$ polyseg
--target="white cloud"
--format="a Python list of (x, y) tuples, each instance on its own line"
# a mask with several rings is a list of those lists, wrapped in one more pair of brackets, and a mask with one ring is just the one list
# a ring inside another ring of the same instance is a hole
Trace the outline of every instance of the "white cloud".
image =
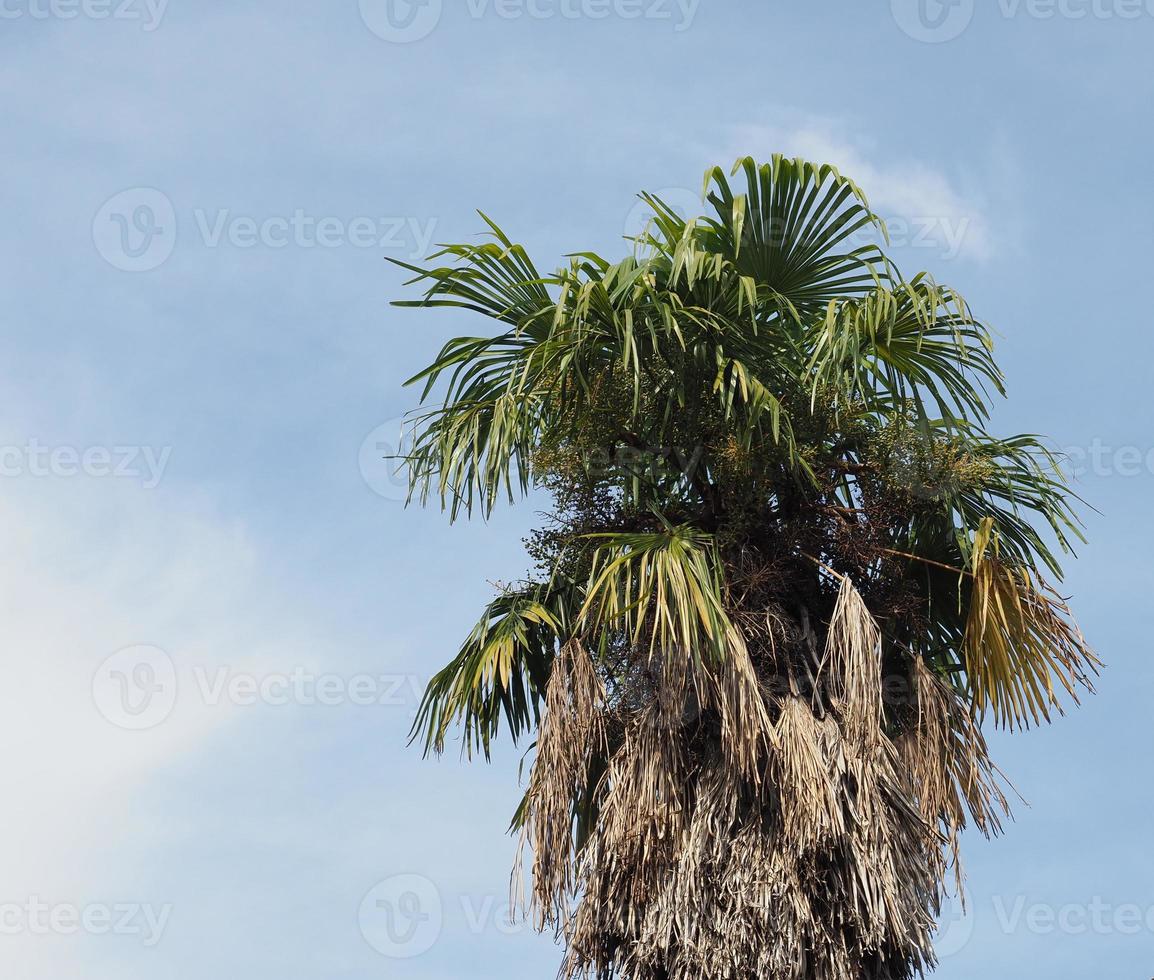
[(831, 163), (865, 190), (873, 209), (888, 221), (893, 245), (931, 252), (936, 258), (953, 259), (957, 256), (986, 261), (996, 253), (984, 200), (978, 194), (959, 188), (957, 180), (917, 158), (904, 148), (896, 152), (882, 149), (844, 134), (852, 129), (822, 120), (809, 119), (774, 125), (746, 125), (735, 128), (730, 146), (731, 156), (751, 155), (762, 160), (774, 153), (803, 157), (815, 162)]
[[(183, 689), (195, 665), (231, 664), (258, 670), (261, 663), (310, 664), (311, 654), (299, 626), (272, 616), (260, 558), (243, 529), (214, 517), (209, 509), (176, 493), (151, 491), (110, 480), (24, 478), (0, 478), (0, 622), (4, 643), (4, 682), (0, 687), (0, 737), (5, 747), (5, 817), (0, 842), (0, 866), (5, 867), (0, 905), (36, 899), (55, 904), (139, 902), (165, 906), (165, 895), (120, 894), (141, 879), (139, 867), (149, 859), (159, 827), (133, 817), (133, 809), (157, 773), (205, 747), (235, 715), (235, 708), (207, 706), (201, 699), (180, 697), (169, 719), (149, 731), (126, 731), (102, 716), (92, 697), (93, 676), (104, 659), (118, 649), (144, 643), (163, 647), (177, 664)], [(6, 976), (92, 975), (76, 968), (92, 937), (33, 934), (26, 929), (2, 936)]]

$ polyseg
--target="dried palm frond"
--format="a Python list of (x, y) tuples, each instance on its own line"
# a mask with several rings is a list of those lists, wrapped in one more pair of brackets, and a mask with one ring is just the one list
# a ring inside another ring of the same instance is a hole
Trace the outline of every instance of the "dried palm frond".
[(1062, 712), (1055, 685), (1059, 684), (1077, 705), (1079, 687), (1093, 691), (1091, 676), (1101, 667), (1059, 595), (1027, 568), (1011, 566), (1001, 561), (992, 518), (985, 519), (976, 532), (972, 552), (973, 589), (963, 647), (967, 675), (979, 713), (991, 712), (996, 724), (1011, 727), (1051, 720), (1051, 710)]
[(840, 700), (848, 730), (861, 740), (875, 738), (881, 733), (882, 699), (881, 672), (881, 631), (849, 577), (842, 577), (838, 598), (828, 630), (825, 663), (830, 671), (830, 685), (833, 695)]
[(581, 799), (594, 757), (605, 752), (604, 688), (589, 654), (578, 639), (570, 639), (555, 658), (546, 691), (546, 712), (540, 731), (523, 818), (527, 829), (531, 829), (534, 894), (542, 925), (553, 916), (556, 907), (565, 907), (573, 890), (572, 865), (568, 859), (556, 859), (572, 850), (574, 798)]
[[(937, 883), (923, 852), (940, 844), (910, 798), (898, 754), (887, 741), (867, 753), (830, 715), (819, 721), (805, 701), (793, 698), (784, 706), (769, 765), (775, 777), (754, 788), (714, 753), (695, 764), (685, 751), (657, 749), (674, 733), (642, 725), (619, 750), (607, 776), (600, 825), (577, 860), (581, 899), (562, 929), (568, 949), (565, 974), (572, 977), (621, 975), (642, 980), (698, 980), (701, 976), (730, 980), (756, 976), (772, 980), (847, 980), (864, 976), (909, 979), (923, 966), (937, 900)], [(766, 943), (767, 934), (781, 937), (781, 943)]]
[[(957, 889), (961, 893), (962, 875), (959, 854), (961, 834), (971, 820), (978, 831), (988, 837), (1000, 833), (1003, 819), (1010, 815), (1009, 803), (1003, 788), (1004, 778), (989, 757), (986, 743), (972, 707), (965, 702), (955, 687), (933, 673), (920, 657), (912, 661), (912, 689), (917, 711), (914, 724), (896, 742), (923, 816), (929, 825), (939, 828), (948, 846), (954, 869)], [(938, 868), (938, 877), (944, 877), (945, 864)]]

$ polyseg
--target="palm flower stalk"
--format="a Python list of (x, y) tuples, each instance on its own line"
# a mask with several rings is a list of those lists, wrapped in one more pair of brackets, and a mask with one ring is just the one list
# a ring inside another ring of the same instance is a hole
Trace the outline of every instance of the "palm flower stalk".
[(452, 662), (431, 680), (413, 734), (436, 753), (459, 728), (465, 753), (488, 755), (503, 726), (513, 740), (534, 739), (533, 763), (514, 823), (532, 857), (531, 915), (565, 942), (564, 976), (643, 980), (905, 980), (934, 966), (932, 934), (943, 896), (960, 884), (959, 837), (968, 824), (993, 836), (1009, 813), (1006, 784), (988, 754), (982, 726), (1024, 727), (1048, 721), (1089, 686), (1098, 664), (1054, 586), (1080, 526), (1055, 460), (1036, 436), (997, 437), (987, 432), (990, 396), (1004, 392), (989, 333), (959, 294), (923, 273), (906, 280), (885, 253), (885, 228), (859, 188), (833, 167), (779, 157), (706, 173), (703, 217), (685, 219), (650, 194), (651, 222), (618, 263), (584, 251), (547, 275), (489, 219), (490, 240), (446, 247), (414, 272), (424, 296), (399, 305), (463, 307), (496, 322), (495, 335), (453, 339), (418, 377), (426, 407), (411, 416), (410, 499), (439, 501), (455, 520), (536, 490), (552, 494), (553, 511), (527, 544), (537, 573), (494, 598)]

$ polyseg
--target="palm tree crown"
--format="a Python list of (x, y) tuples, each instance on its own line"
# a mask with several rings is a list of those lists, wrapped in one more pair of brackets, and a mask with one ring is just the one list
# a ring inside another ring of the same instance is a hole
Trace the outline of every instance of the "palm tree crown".
[(514, 821), (532, 851), (533, 904), (540, 927), (556, 927), (566, 943), (566, 975), (637, 980), (852, 980), (911, 977), (933, 963), (933, 922), (967, 822), (992, 835), (1008, 811), (1001, 780), (985, 749), (982, 721), (1012, 728), (1050, 720), (1063, 693), (1073, 700), (1098, 665), (1053, 586), (1079, 525), (1054, 460), (1034, 436), (1000, 439), (987, 432), (989, 395), (1004, 391), (988, 331), (958, 294), (924, 274), (904, 279), (879, 245), (886, 231), (859, 188), (834, 168), (776, 156), (765, 165), (741, 159), (742, 193), (719, 168), (706, 174), (707, 216), (687, 220), (648, 194), (653, 220), (619, 263), (581, 252), (547, 275), (493, 223), (486, 244), (448, 246), (416, 274), (425, 296), (401, 305), (465, 307), (498, 322), (496, 336), (454, 339), (418, 378), (431, 407), (413, 415), (408, 468), (415, 498), (438, 498), (455, 519), (541, 486), (553, 494), (555, 512), (529, 543), (539, 574), (493, 599), (454, 660), (430, 682), (415, 731), (436, 752), (459, 722), (466, 751), (487, 753), (500, 730), (537, 739), (526, 795)]

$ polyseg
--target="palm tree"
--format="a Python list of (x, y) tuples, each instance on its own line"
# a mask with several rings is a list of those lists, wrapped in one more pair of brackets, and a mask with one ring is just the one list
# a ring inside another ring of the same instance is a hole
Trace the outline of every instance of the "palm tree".
[(538, 928), (556, 928), (567, 949), (562, 975), (639, 980), (902, 980), (933, 966), (932, 934), (941, 899), (961, 876), (957, 843), (967, 822), (991, 836), (1008, 813), (1005, 783), (987, 753), (982, 722), (1014, 729), (1050, 720), (1063, 694), (1074, 702), (1099, 665), (1052, 585), (1079, 525), (1054, 459), (1034, 436), (1000, 439), (986, 431), (989, 394), (1004, 392), (988, 332), (957, 293), (923, 273), (905, 280), (878, 244), (886, 230), (858, 187), (834, 168), (776, 156), (768, 165), (741, 159), (742, 194), (718, 168), (705, 175), (708, 216), (685, 220), (655, 196), (643, 195), (654, 217), (621, 262), (583, 251), (547, 275), (487, 217), (491, 241), (446, 247), (415, 273), (424, 297), (399, 305), (463, 307), (496, 321), (495, 336), (453, 339), (418, 377), (430, 406), (412, 416), (411, 498), (437, 498), (455, 519), (540, 488), (553, 494), (552, 515), (528, 542), (536, 576), (495, 596), (451, 663), (430, 682), (413, 734), (438, 753), (459, 723), (465, 752), (486, 755), (503, 724), (513, 739), (536, 739), (526, 794), (513, 822), (532, 854), (532, 907)]

